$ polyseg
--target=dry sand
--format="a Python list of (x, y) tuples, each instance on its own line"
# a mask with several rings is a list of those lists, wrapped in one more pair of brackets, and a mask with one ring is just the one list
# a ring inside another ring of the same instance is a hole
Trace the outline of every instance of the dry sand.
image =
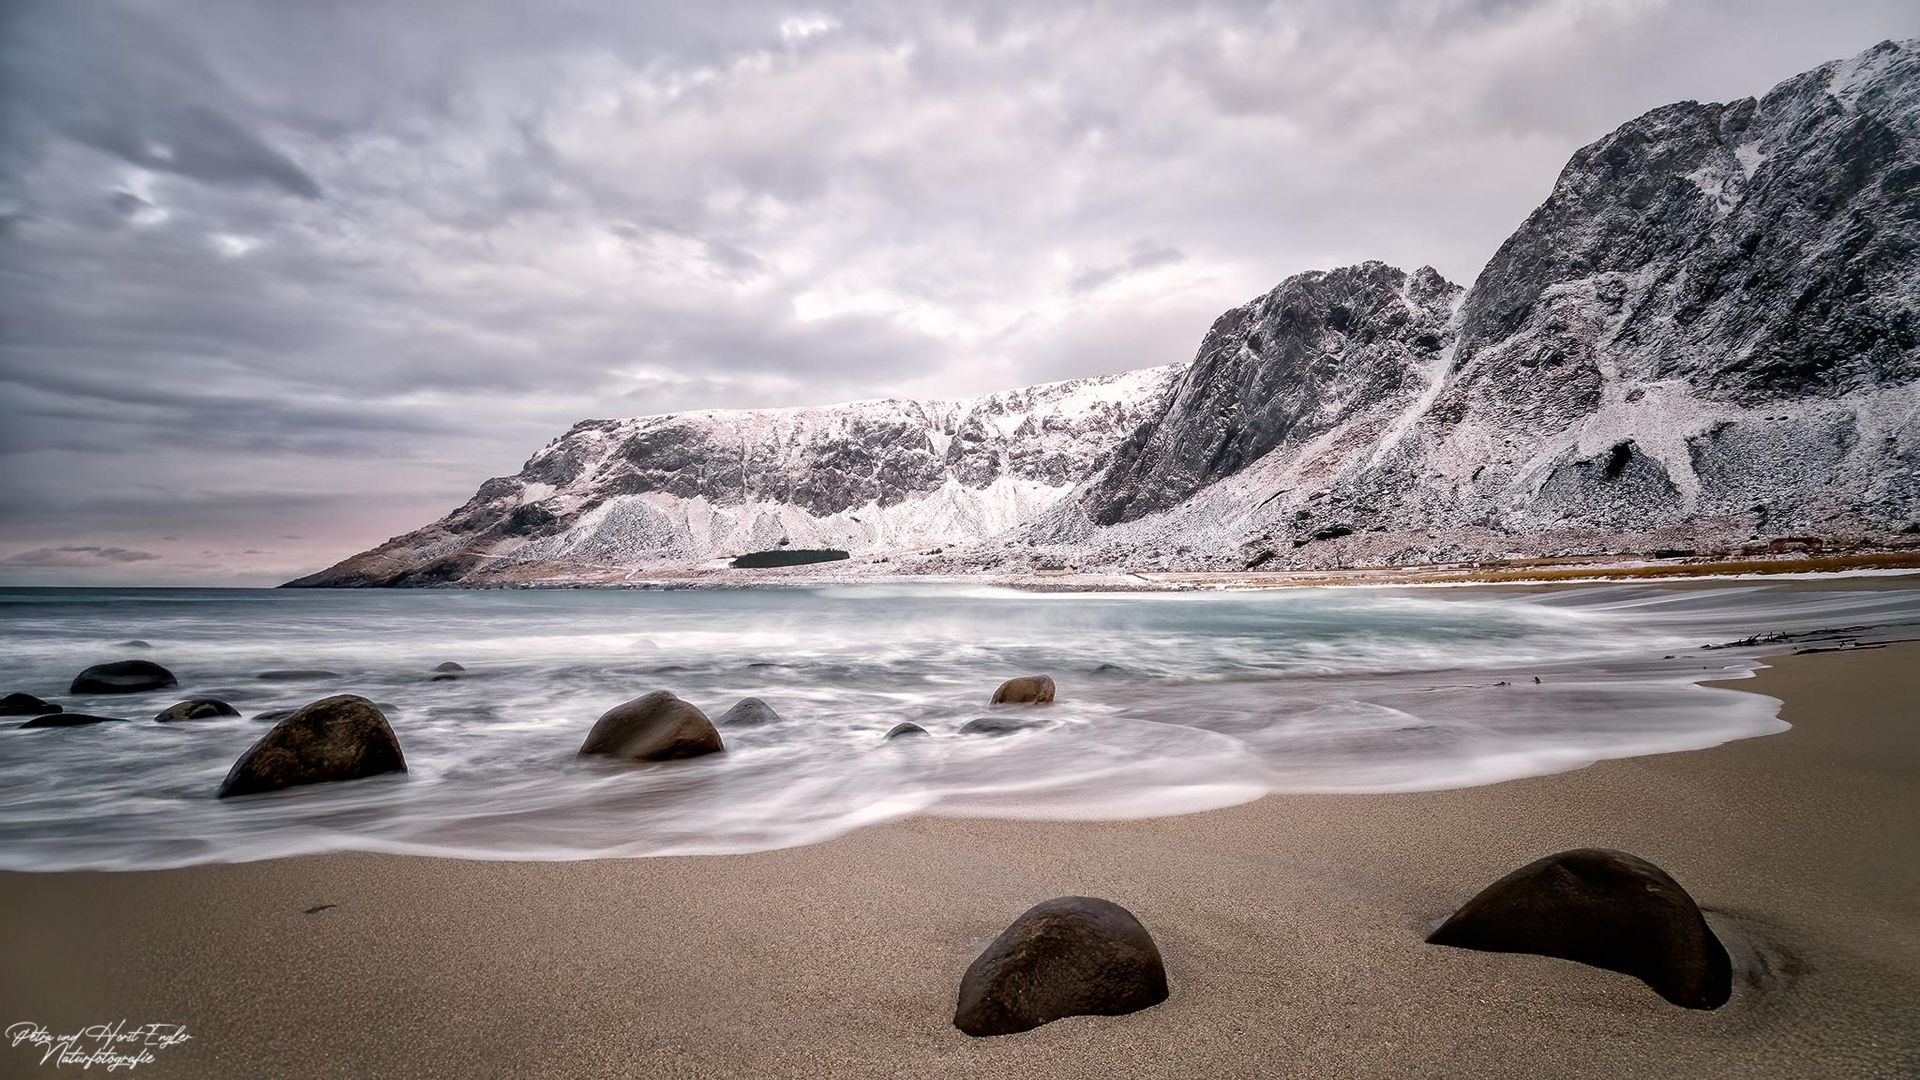
[[(1452, 792), (1383, 796), (1278, 796), (1223, 811), (1135, 822), (1051, 823), (914, 819), (812, 847), (744, 856), (559, 863), (497, 863), (350, 854), (161, 872), (0, 875), (0, 1023), (33, 1019), (57, 1031), (115, 1019), (184, 1023), (194, 1037), (132, 1073), (141, 1077), (787, 1076), (1920, 1076), (1920, 644), (1789, 658), (1738, 687), (1784, 698), (1792, 731), (1703, 751), (1603, 763), (1577, 772)], [(1622, 847), (1660, 863), (1694, 893), (1746, 971), (1729, 1006), (1710, 1014), (1673, 1008), (1635, 979), (1562, 961), (1425, 946), (1427, 927), (1488, 881), (1537, 856), (1573, 846)], [(1133, 909), (1161, 943), (1173, 990), (1167, 1003), (1124, 1018), (1071, 1018), (1019, 1036), (972, 1040), (949, 1026), (958, 977), (981, 947), (1032, 902), (1074, 893), (1104, 896)], [(27, 1050), (0, 1048), (0, 1075), (35, 1075)]]

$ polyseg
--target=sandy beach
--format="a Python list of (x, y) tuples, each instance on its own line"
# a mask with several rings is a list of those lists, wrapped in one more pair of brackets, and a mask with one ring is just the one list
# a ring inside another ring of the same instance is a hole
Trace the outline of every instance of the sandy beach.
[[(921, 818), (868, 829), (816, 846), (742, 856), (533, 863), (338, 855), (169, 871), (0, 875), (0, 1017), (60, 1031), (113, 1021), (184, 1024), (192, 1037), (134, 1071), (139, 1077), (478, 1076), (1910, 1076), (1920, 1072), (1920, 725), (1920, 643), (1781, 659), (1737, 688), (1780, 697), (1792, 731), (1695, 752), (1605, 762), (1579, 771), (1463, 790), (1388, 796), (1274, 796), (1229, 809), (1174, 818), (1063, 823)], [(1714, 1013), (1676, 1009), (1635, 979), (1562, 961), (1429, 947), (1424, 932), (1482, 885), (1534, 857), (1574, 846), (1620, 847), (1660, 863), (1698, 898), (1738, 965), (1734, 1001)], [(1032, 902), (1070, 893), (1103, 896), (1131, 908), (1159, 940), (1173, 989), (1165, 1004), (1122, 1018), (1071, 1018), (1021, 1035), (973, 1040), (949, 1025), (960, 973), (987, 942)], [(24, 1047), (0, 1048), (7, 1075), (61, 1075)]]

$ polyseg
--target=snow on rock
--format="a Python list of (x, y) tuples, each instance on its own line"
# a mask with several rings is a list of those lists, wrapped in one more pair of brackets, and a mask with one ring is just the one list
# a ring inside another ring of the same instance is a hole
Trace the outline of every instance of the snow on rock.
[(1410, 273), (1377, 262), (1298, 275), (1215, 321), (1191, 363), (943, 402), (872, 401), (820, 408), (710, 411), (581, 423), (443, 519), (297, 584), (426, 584), (609, 578), (654, 569), (709, 566), (728, 555), (781, 545), (845, 548), (857, 557), (823, 572), (1278, 568), (1722, 547), (1800, 533), (1885, 540), (1920, 527), (1920, 42), (1890, 42), (1787, 80), (1763, 96), (1724, 104), (1684, 102), (1655, 109), (1574, 153), (1547, 196), (1464, 292), (1427, 267)]

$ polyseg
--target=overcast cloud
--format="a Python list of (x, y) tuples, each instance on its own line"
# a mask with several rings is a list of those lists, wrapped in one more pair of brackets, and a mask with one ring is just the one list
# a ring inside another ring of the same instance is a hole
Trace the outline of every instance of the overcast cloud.
[(703, 407), (807, 404), (885, 395), (952, 395), (1187, 359), (1211, 317), (1298, 271), (1379, 258), (1469, 282), (1506, 233), (1544, 196), (1569, 153), (1641, 111), (1676, 99), (1734, 99), (1885, 38), (1920, 35), (1920, 6), (1901, 2), (1327, 2), (1282, 4), (892, 2), (815, 4), (9, 1), (0, 19), (0, 581), (268, 583), (311, 570), (440, 515), (578, 419)]

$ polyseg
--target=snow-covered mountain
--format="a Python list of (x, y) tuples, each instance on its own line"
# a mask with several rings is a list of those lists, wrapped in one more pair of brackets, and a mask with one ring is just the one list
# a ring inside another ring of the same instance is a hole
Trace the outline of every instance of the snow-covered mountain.
[(1216, 321), (1191, 363), (950, 402), (865, 402), (828, 408), (696, 413), (581, 424), (443, 520), (299, 583), (394, 584), (535, 580), (699, 564), (780, 543), (847, 548), (876, 570), (1078, 567), (1229, 568), (1722, 547), (1795, 533), (1885, 540), (1920, 521), (1920, 42), (1889, 42), (1790, 79), (1759, 99), (1658, 108), (1575, 153), (1548, 196), (1464, 292), (1427, 267), (1410, 274), (1378, 263), (1298, 275)]
[(490, 479), (468, 503), (441, 520), (293, 584), (310, 585), (410, 585), (617, 577), (636, 568), (701, 566), (746, 552), (776, 548), (835, 548), (866, 555), (972, 544), (1015, 529), (1068, 495), (1126, 435), (1154, 413), (1177, 368), (1161, 367), (947, 401), (873, 400), (822, 407), (687, 412), (625, 420), (585, 420), (535, 454), (516, 476)]

